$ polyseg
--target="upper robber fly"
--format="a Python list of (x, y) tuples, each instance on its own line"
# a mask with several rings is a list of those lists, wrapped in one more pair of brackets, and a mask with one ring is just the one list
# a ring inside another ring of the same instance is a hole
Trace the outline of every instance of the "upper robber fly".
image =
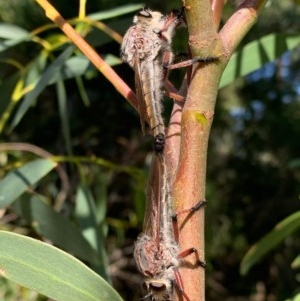
[(162, 116), (162, 107), (161, 103), (162, 97), (162, 86), (166, 76), (166, 72), (163, 67), (172, 64), (173, 58), (173, 54), (171, 50), (171, 44), (176, 26), (181, 22), (182, 16), (182, 12), (179, 13), (175, 11), (168, 15), (164, 15), (160, 12), (144, 9), (135, 15), (133, 21), (134, 25), (128, 29), (124, 37), (121, 47), (121, 56), (123, 61), (128, 63), (135, 70), (135, 78), (136, 92), (138, 100), (138, 108), (143, 132), (145, 132), (145, 123), (149, 124), (151, 132), (154, 137), (154, 147), (156, 152), (162, 152), (164, 147), (164, 138), (165, 128)]

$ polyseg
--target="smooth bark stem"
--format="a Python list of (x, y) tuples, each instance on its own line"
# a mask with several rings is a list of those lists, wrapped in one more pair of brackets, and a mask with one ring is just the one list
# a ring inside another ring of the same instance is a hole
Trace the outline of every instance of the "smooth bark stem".
[[(215, 102), (218, 89), (218, 85), (221, 73), (220, 67), (215, 63), (209, 64), (198, 64), (195, 68), (188, 91), (186, 102), (183, 109), (181, 121), (181, 140), (179, 161), (173, 188), (174, 206), (176, 212), (192, 207), (201, 200), (205, 200), (205, 188), (207, 153), (207, 149), (209, 134), (212, 122)], [(213, 19), (210, 0), (196, 1), (184, 1), (187, 8), (186, 12), (189, 34), (189, 43), (193, 57), (212, 57), (216, 52), (219, 57), (222, 48), (220, 42)], [(204, 209), (198, 211), (191, 215), (179, 217), (180, 233), (179, 241), (181, 251), (193, 247), (197, 249), (200, 260), (205, 260), (204, 245)], [(187, 266), (180, 269), (182, 276), (185, 291), (191, 301), (205, 301), (205, 273), (204, 269), (199, 267), (191, 268), (190, 264), (196, 263), (195, 257), (191, 256), (186, 260), (190, 263)]]
[[(213, 117), (213, 113), (219, 80), (217, 74), (218, 68), (213, 65), (209, 66), (205, 66), (202, 70), (196, 71), (188, 93), (187, 100), (182, 113), (181, 149), (177, 173), (174, 184), (174, 189), (173, 193), (175, 210), (179, 212), (184, 209), (192, 207), (201, 200), (205, 200), (205, 188), (207, 151), (208, 139)], [(180, 234), (180, 249), (184, 250), (194, 246), (198, 251), (200, 260), (205, 260), (204, 247), (204, 210), (202, 209), (190, 216), (179, 216)], [(205, 300), (205, 285), (203, 268), (193, 268), (188, 267), (181, 270), (185, 291), (192, 301)], [(196, 259), (191, 256), (189, 262), (194, 263)]]
[(209, 0), (190, 0), (185, 2), (187, 8), (186, 13), (189, 35), (189, 44), (193, 57), (203, 57), (220, 56), (222, 52), (222, 47), (221, 42), (217, 34), (217, 29), (214, 22), (214, 18), (212, 9), (211, 4)]
[[(205, 199), (206, 168), (208, 140), (213, 117), (219, 82), (223, 71), (231, 55), (240, 41), (255, 22), (258, 14), (266, 2), (265, 0), (252, 0), (244, 1), (218, 35), (216, 29), (222, 5), (218, 6), (216, 11), (212, 14), (211, 5), (216, 5), (216, 1), (202, 0), (185, 0), (187, 21), (189, 33), (189, 44), (193, 57), (219, 57), (219, 61), (207, 64), (199, 64), (195, 67), (181, 118), (181, 139), (179, 160), (173, 188), (174, 207), (176, 212), (192, 207), (201, 200)], [(202, 209), (188, 217), (180, 216), (178, 220), (180, 227), (179, 241), (181, 251), (193, 247), (197, 249), (201, 261), (205, 259), (204, 246), (204, 210)], [(185, 291), (191, 301), (205, 301), (205, 271), (201, 268), (192, 268), (188, 265), (180, 269)], [(192, 257), (188, 262), (192, 264), (194, 262)], [(182, 300), (182, 296), (177, 296), (177, 300)]]
[[(181, 132), (181, 119), (183, 106), (185, 101), (180, 102), (174, 102), (173, 108), (171, 114), (169, 124), (166, 135), (166, 144), (165, 149), (166, 161), (168, 168), (170, 180), (170, 183), (173, 183), (177, 168), (180, 150)], [(178, 93), (186, 98), (187, 92), (187, 80), (186, 75), (183, 81), (182, 85)]]

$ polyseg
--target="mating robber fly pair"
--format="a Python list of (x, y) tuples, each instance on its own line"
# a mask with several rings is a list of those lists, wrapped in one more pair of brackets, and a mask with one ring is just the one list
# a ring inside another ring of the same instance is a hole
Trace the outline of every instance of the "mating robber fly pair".
[(154, 137), (154, 145), (155, 153), (151, 167), (147, 191), (147, 205), (144, 222), (144, 229), (138, 238), (134, 250), (134, 256), (138, 269), (145, 277), (144, 285), (148, 292), (147, 296), (156, 301), (165, 301), (172, 300), (174, 286), (182, 295), (186, 301), (191, 301), (184, 291), (179, 269), (185, 257), (193, 253), (196, 255), (196, 265), (206, 266), (203, 262), (199, 260), (197, 250), (192, 247), (180, 253), (178, 243), (179, 234), (177, 220), (178, 214), (192, 213), (200, 209), (207, 202), (201, 201), (193, 207), (172, 215), (172, 202), (169, 176), (163, 152), (165, 139), (165, 128), (162, 116), (162, 88), (167, 76), (167, 70), (190, 65), (195, 62), (208, 62), (212, 59), (198, 59), (172, 65), (173, 59), (171, 44), (176, 27), (183, 22), (183, 8), (180, 12), (174, 11), (167, 16), (159, 12), (145, 9), (137, 13), (133, 20), (134, 25), (127, 30), (121, 48), (121, 54), (123, 61), (127, 62), (134, 70), (139, 113), (143, 132), (145, 132), (145, 122), (149, 125), (151, 133)]

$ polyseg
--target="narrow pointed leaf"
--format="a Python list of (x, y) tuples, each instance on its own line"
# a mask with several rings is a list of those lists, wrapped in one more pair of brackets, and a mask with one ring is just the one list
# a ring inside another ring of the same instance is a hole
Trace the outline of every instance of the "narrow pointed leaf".
[(11, 47), (30, 39), (31, 37), (30, 33), (22, 28), (12, 24), (0, 23), (0, 38), (3, 39), (0, 43), (0, 52), (6, 50)]
[(28, 163), (21, 167), (8, 173), (0, 182), (0, 208), (3, 208), (9, 205), (13, 202), (23, 193), (30, 187), (35, 184), (55, 167), (56, 163), (50, 160), (44, 159), (38, 159)]
[(260, 68), (265, 64), (274, 60), (283, 54), (283, 53), (292, 49), (296, 46), (300, 44), (300, 35), (284, 34), (270, 34), (259, 39), (251, 42), (243, 47), (243, 48), (235, 52), (231, 58), (223, 74), (221, 79), (220, 88), (221, 88), (233, 82), (238, 78), (246, 75)]
[(78, 226), (74, 223), (55, 211), (48, 205), (36, 197), (32, 197), (25, 200), (21, 200), (16, 202), (13, 207), (17, 213), (23, 217), (28, 223), (32, 225), (38, 234), (52, 241), (56, 245), (63, 249), (88, 262), (99, 263), (100, 259), (96, 251), (92, 249), (92, 248), (88, 242), (83, 236)]
[(13, 40), (28, 37), (29, 33), (28, 31), (18, 26), (13, 24), (1, 23), (0, 24), (0, 38)]
[(286, 301), (300, 301), (300, 294), (295, 295), (293, 298), (289, 299), (284, 300)]
[(34, 89), (27, 94), (26, 95), (22, 103), (18, 109), (12, 123), (11, 128), (12, 129), (20, 122), (22, 118), (33, 103), (34, 103), (36, 99), (45, 88), (53, 79), (58, 77), (61, 69), (66, 60), (70, 57), (74, 50), (75, 46), (71, 45), (48, 67), (37, 82)]
[(4, 231), (0, 231), (0, 275), (21, 285), (36, 291), (56, 301), (105, 301), (109, 300), (118, 301), (123, 301), (118, 294), (112, 287), (99, 276), (78, 260), (66, 253), (54, 247), (42, 242), (20, 235)]
[(291, 265), (292, 268), (295, 269), (299, 269), (300, 267), (300, 255), (298, 255), (293, 261)]
[(144, 7), (144, 5), (142, 4), (126, 4), (128, 5), (117, 7), (119, 8), (115, 8), (108, 10), (99, 12), (88, 15), (88, 18), (95, 20), (103, 20), (113, 18), (118, 16), (122, 16), (125, 14), (134, 12)]
[(76, 215), (76, 219), (81, 228), (82, 234), (92, 247), (97, 253), (99, 257), (99, 263), (93, 265), (93, 269), (99, 274), (107, 280), (110, 278), (107, 271), (108, 267), (108, 261), (105, 249), (104, 239), (102, 233), (103, 224), (98, 226), (96, 219), (96, 208), (94, 199), (92, 193), (86, 185), (82, 184), (77, 188), (76, 199), (76, 206), (75, 211)]
[(253, 246), (250, 249), (244, 257), (241, 263), (240, 270), (240, 274), (244, 275), (248, 272), (250, 268), (272, 249), (274, 248), (293, 232), (300, 228), (300, 211), (299, 211), (291, 215), (286, 218), (274, 227), (274, 229)]

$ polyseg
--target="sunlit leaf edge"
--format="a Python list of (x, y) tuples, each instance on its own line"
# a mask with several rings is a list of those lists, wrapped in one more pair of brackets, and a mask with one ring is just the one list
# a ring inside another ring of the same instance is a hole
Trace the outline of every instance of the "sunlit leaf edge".
[(46, 159), (36, 159), (27, 163), (21, 167), (17, 169), (10, 171), (4, 178), (0, 180), (0, 209), (9, 206), (13, 202), (23, 193), (29, 188), (36, 183), (53, 169), (57, 164), (53, 161)]
[(80, 261), (68, 254), (52, 246), (28, 237), (10, 232), (0, 231), (0, 275), (23, 286), (34, 290), (48, 297), (58, 301), (99, 301), (110, 300), (121, 301), (122, 299), (114, 289), (98, 275), (91, 270)]
[(255, 264), (265, 255), (272, 249), (276, 247), (279, 243), (293, 232), (299, 228), (300, 228), (300, 211), (299, 211), (289, 216), (276, 225), (272, 230), (255, 244), (249, 250), (244, 257), (241, 263), (240, 268), (240, 273), (243, 275), (247, 274), (250, 268)]
[(300, 44), (300, 35), (290, 34), (270, 34), (263, 37), (253, 41), (247, 44), (242, 48), (235, 52), (232, 56), (226, 68), (223, 73), (219, 87), (222, 88), (230, 84), (235, 81), (238, 77), (244, 76), (260, 68), (269, 62), (273, 61), (287, 51), (291, 50)]

